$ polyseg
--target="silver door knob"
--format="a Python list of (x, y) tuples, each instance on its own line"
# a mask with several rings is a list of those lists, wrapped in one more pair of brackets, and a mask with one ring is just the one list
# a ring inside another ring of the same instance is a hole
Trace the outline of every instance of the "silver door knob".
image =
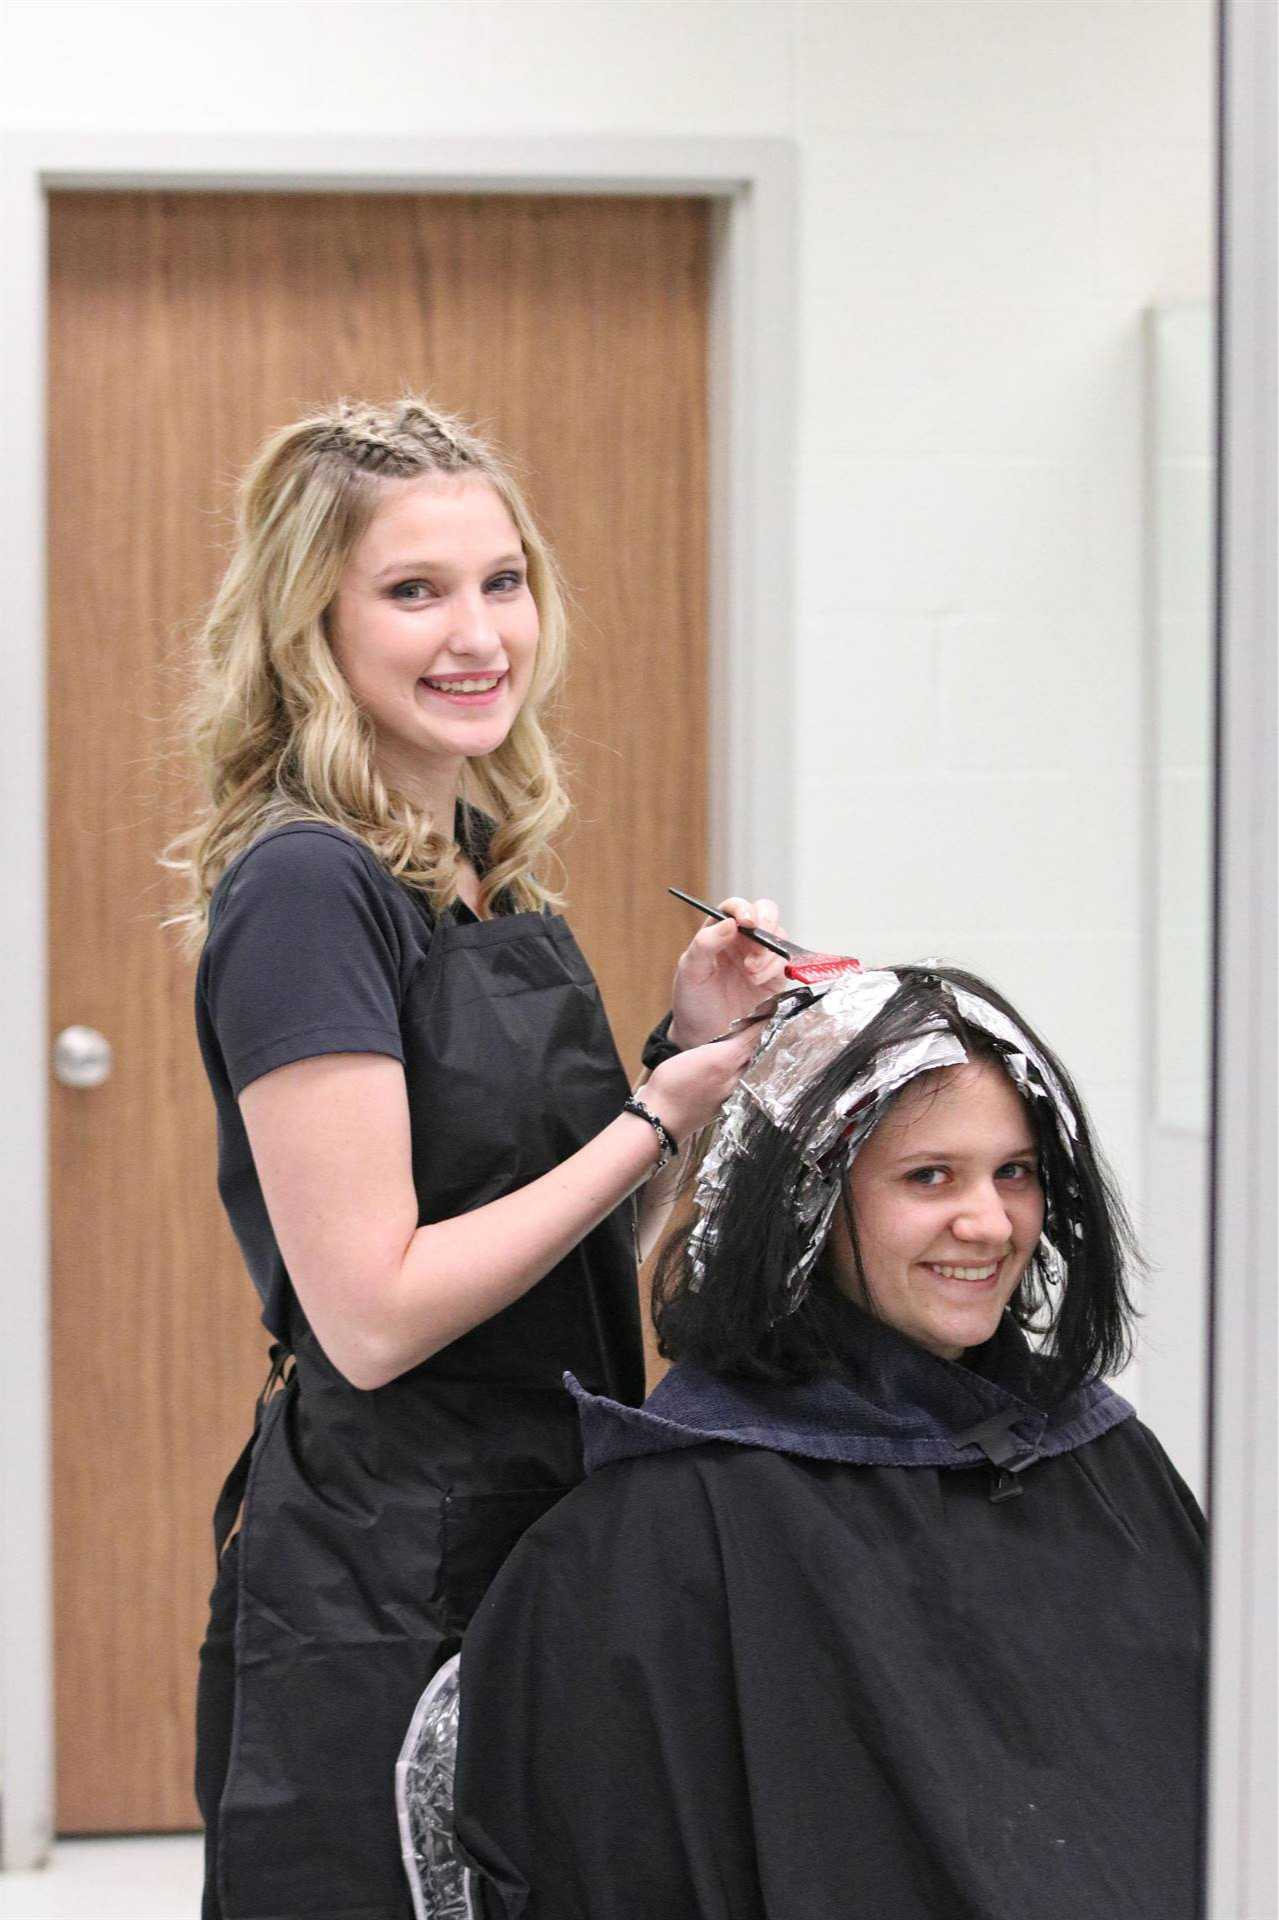
[(61, 1031), (54, 1042), (53, 1055), (53, 1071), (58, 1081), (69, 1087), (82, 1089), (100, 1086), (110, 1077), (113, 1066), (112, 1046), (100, 1032), (86, 1026), (72, 1025)]

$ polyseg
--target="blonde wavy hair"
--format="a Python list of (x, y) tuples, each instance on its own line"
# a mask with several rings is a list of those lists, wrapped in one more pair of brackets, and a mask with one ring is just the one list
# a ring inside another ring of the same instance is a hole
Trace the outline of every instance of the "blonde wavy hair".
[(331, 610), (347, 559), (369, 523), (385, 481), (429, 476), (482, 478), (499, 494), (519, 531), (541, 628), (531, 687), (507, 739), (494, 752), (466, 763), (463, 795), (496, 823), (486, 869), (480, 880), (482, 913), (502, 891), (524, 910), (560, 903), (541, 875), (551, 837), (569, 810), (557, 759), (538, 717), (563, 679), (568, 628), (559, 571), (511, 470), (496, 450), (461, 422), (412, 395), (388, 407), (346, 400), (278, 431), (263, 444), (243, 478), (237, 502), (235, 549), (196, 642), (197, 685), (188, 710), (190, 739), (206, 800), (194, 824), (168, 848), (164, 864), (183, 877), (186, 898), (173, 918), (194, 948), (205, 936), (210, 895), (229, 862), (269, 827), (302, 819), (329, 822), (360, 838), (392, 874), (441, 909), (457, 900), (459, 854), (452, 821), (436, 821), (384, 781), (374, 759), (374, 732), (338, 667), (328, 639)]

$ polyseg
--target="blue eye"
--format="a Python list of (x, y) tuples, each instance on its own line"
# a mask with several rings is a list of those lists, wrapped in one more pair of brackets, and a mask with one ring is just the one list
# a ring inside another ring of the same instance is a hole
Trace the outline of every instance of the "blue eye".
[(488, 591), (509, 592), (520, 590), (524, 585), (526, 576), (521, 572), (512, 570), (498, 574), (485, 583)]
[(941, 1183), (945, 1177), (945, 1169), (940, 1167), (922, 1167), (912, 1170), (907, 1177), (911, 1183), (926, 1187), (932, 1187)]
[(1029, 1180), (1037, 1178), (1037, 1167), (1034, 1163), (1018, 1162), (1009, 1162), (997, 1169), (996, 1177), (1005, 1181), (1014, 1179)]
[(419, 580), (410, 580), (397, 584), (391, 591), (391, 598), (409, 603), (414, 603), (432, 591), (426, 582)]

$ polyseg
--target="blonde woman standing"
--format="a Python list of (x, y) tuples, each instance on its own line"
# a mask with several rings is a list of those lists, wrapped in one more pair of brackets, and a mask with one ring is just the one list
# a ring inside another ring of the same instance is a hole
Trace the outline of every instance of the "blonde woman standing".
[[(386, 410), (347, 403), (278, 432), (258, 454), (241, 491), (237, 546), (204, 631), (197, 739), (208, 803), (182, 848), (193, 939), (201, 940), (196, 1023), (219, 1117), (219, 1186), (274, 1341), (271, 1387), (214, 1518), (220, 1558), (198, 1695), (197, 1789), (207, 1828), (205, 1920), (403, 1920), (411, 1913), (394, 1817), (394, 1762), (412, 1707), (517, 1537), (581, 1475), (576, 1419), (561, 1378), (567, 1368), (591, 1391), (634, 1404), (644, 1394), (630, 1202), (677, 1142), (710, 1121), (746, 1063), (752, 1036), (714, 1041), (770, 984), (778, 964), (726, 922), (701, 930), (678, 964), (669, 1036), (636, 1108), (592, 976), (539, 873), (567, 805), (538, 713), (563, 674), (566, 623), (553, 560), (510, 473), (490, 448), (457, 422), (411, 399)], [(730, 913), (776, 926), (772, 902), (729, 901)]]

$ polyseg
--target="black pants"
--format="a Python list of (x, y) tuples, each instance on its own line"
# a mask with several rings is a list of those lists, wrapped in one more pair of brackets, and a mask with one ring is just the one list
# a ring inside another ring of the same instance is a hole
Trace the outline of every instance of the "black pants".
[(205, 1876), (201, 1920), (222, 1920), (216, 1873), (219, 1810), (229, 1765), (235, 1694), (234, 1638), (237, 1610), (239, 1535), (231, 1538), (223, 1553), (210, 1600), (210, 1621), (201, 1653), (197, 1692), (195, 1790), (205, 1827)]

